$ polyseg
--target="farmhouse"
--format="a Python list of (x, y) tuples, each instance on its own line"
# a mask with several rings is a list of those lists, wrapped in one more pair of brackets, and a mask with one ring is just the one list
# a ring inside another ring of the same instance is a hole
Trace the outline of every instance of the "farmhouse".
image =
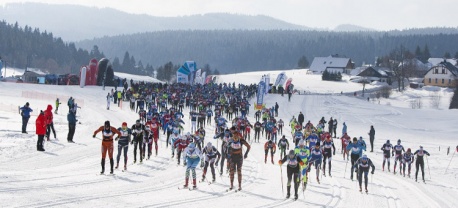
[(446, 61), (443, 61), (429, 69), (425, 75), (424, 78), (423, 82), (425, 86), (433, 86), (448, 87), (452, 87), (456, 86), (456, 80), (458, 77), (458, 68), (452, 64)]
[(365, 69), (361, 70), (361, 72), (357, 74), (358, 77), (362, 77), (361, 78), (360, 80), (364, 80), (368, 82), (376, 81), (381, 82), (386, 82), (389, 84), (391, 84), (391, 74), (392, 74), (388, 68), (385, 68), (377, 67), (370, 66)]
[(310, 71), (314, 72), (315, 73), (322, 73), (326, 70), (331, 73), (336, 73), (338, 72), (348, 74), (350, 70), (354, 68), (354, 64), (351, 60), (350, 58), (347, 58), (335, 56), (330, 55), (332, 56), (324, 57), (315, 57), (310, 67)]

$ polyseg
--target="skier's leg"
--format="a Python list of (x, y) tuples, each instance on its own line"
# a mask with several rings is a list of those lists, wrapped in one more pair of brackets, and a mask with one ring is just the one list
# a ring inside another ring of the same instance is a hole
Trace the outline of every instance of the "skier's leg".
[(118, 168), (119, 163), (123, 147), (123, 146), (118, 144), (118, 151), (116, 159), (117, 159), (116, 168)]
[(127, 165), (128, 157), (127, 152), (128, 154), (128, 149), (129, 145), (127, 145), (123, 147), (124, 151), (124, 165), (126, 166)]

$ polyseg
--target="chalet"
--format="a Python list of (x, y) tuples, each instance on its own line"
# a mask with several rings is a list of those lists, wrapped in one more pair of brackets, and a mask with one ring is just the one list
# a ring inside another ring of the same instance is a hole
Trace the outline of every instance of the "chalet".
[(22, 80), (26, 83), (44, 83), (45, 78), (45, 74), (40, 72), (29, 71), (25, 71), (23, 75), (22, 76)]
[(426, 72), (423, 82), (425, 86), (430, 86), (451, 87), (455, 87), (457, 83), (458, 73), (458, 68), (449, 62), (445, 61), (444, 61), (434, 66)]
[(362, 79), (359, 80), (364, 80), (368, 82), (376, 81), (381, 82), (387, 82), (385, 83), (391, 84), (392, 82), (391, 80), (392, 74), (388, 68), (384, 68), (378, 67), (369, 66), (363, 70), (360, 70), (362, 71), (356, 75)]
[[(428, 62), (430, 65), (431, 66), (427, 69), (430, 69), (432, 67), (437, 65), (444, 61), (444, 58), (430, 58), (429, 57)], [(446, 59), (446, 62), (452, 63), (451, 64), (456, 66), (458, 63), (457, 59), (453, 58), (449, 59)]]
[(327, 57), (315, 57), (310, 67), (310, 71), (314, 72), (315, 73), (322, 73), (326, 70), (331, 73), (336, 73), (338, 72), (348, 74), (350, 70), (354, 68), (354, 64), (351, 60), (350, 58), (339, 57), (335, 56), (329, 56)]

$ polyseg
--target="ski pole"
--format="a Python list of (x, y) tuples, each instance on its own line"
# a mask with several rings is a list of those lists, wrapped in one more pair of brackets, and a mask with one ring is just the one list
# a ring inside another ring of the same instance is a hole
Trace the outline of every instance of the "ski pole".
[(281, 174), (281, 178), (282, 190), (282, 195), (284, 195), (284, 190), (283, 183), (282, 170), (282, 166), (280, 165)]
[(450, 161), (445, 171), (445, 173), (446, 173), (449, 167), (454, 156), (456, 152), (457, 151), (455, 151), (452, 156)]
[(431, 180), (431, 176), (430, 171), (428, 160), (428, 156), (426, 156), (427, 164), (430, 177), (430, 181)]
[(344, 173), (344, 177), (345, 179), (346, 169), (347, 171), (348, 160), (347, 160)]

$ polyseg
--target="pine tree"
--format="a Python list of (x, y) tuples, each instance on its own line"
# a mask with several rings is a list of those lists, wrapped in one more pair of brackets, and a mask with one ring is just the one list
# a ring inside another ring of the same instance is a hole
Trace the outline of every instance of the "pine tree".
[[(450, 103), (449, 109), (458, 109), (458, 84), (457, 85), (456, 87)], [(458, 80), (456, 80), (455, 79), (455, 83), (457, 83)]]
[(298, 63), (298, 68), (305, 68), (309, 67), (309, 62), (304, 54), (299, 60)]
[(329, 71), (328, 73), (327, 69), (323, 72), (322, 76), (322, 80), (329, 80)]
[(450, 59), (451, 58), (451, 54), (448, 52), (447, 51), (444, 55), (445, 60), (446, 59)]

